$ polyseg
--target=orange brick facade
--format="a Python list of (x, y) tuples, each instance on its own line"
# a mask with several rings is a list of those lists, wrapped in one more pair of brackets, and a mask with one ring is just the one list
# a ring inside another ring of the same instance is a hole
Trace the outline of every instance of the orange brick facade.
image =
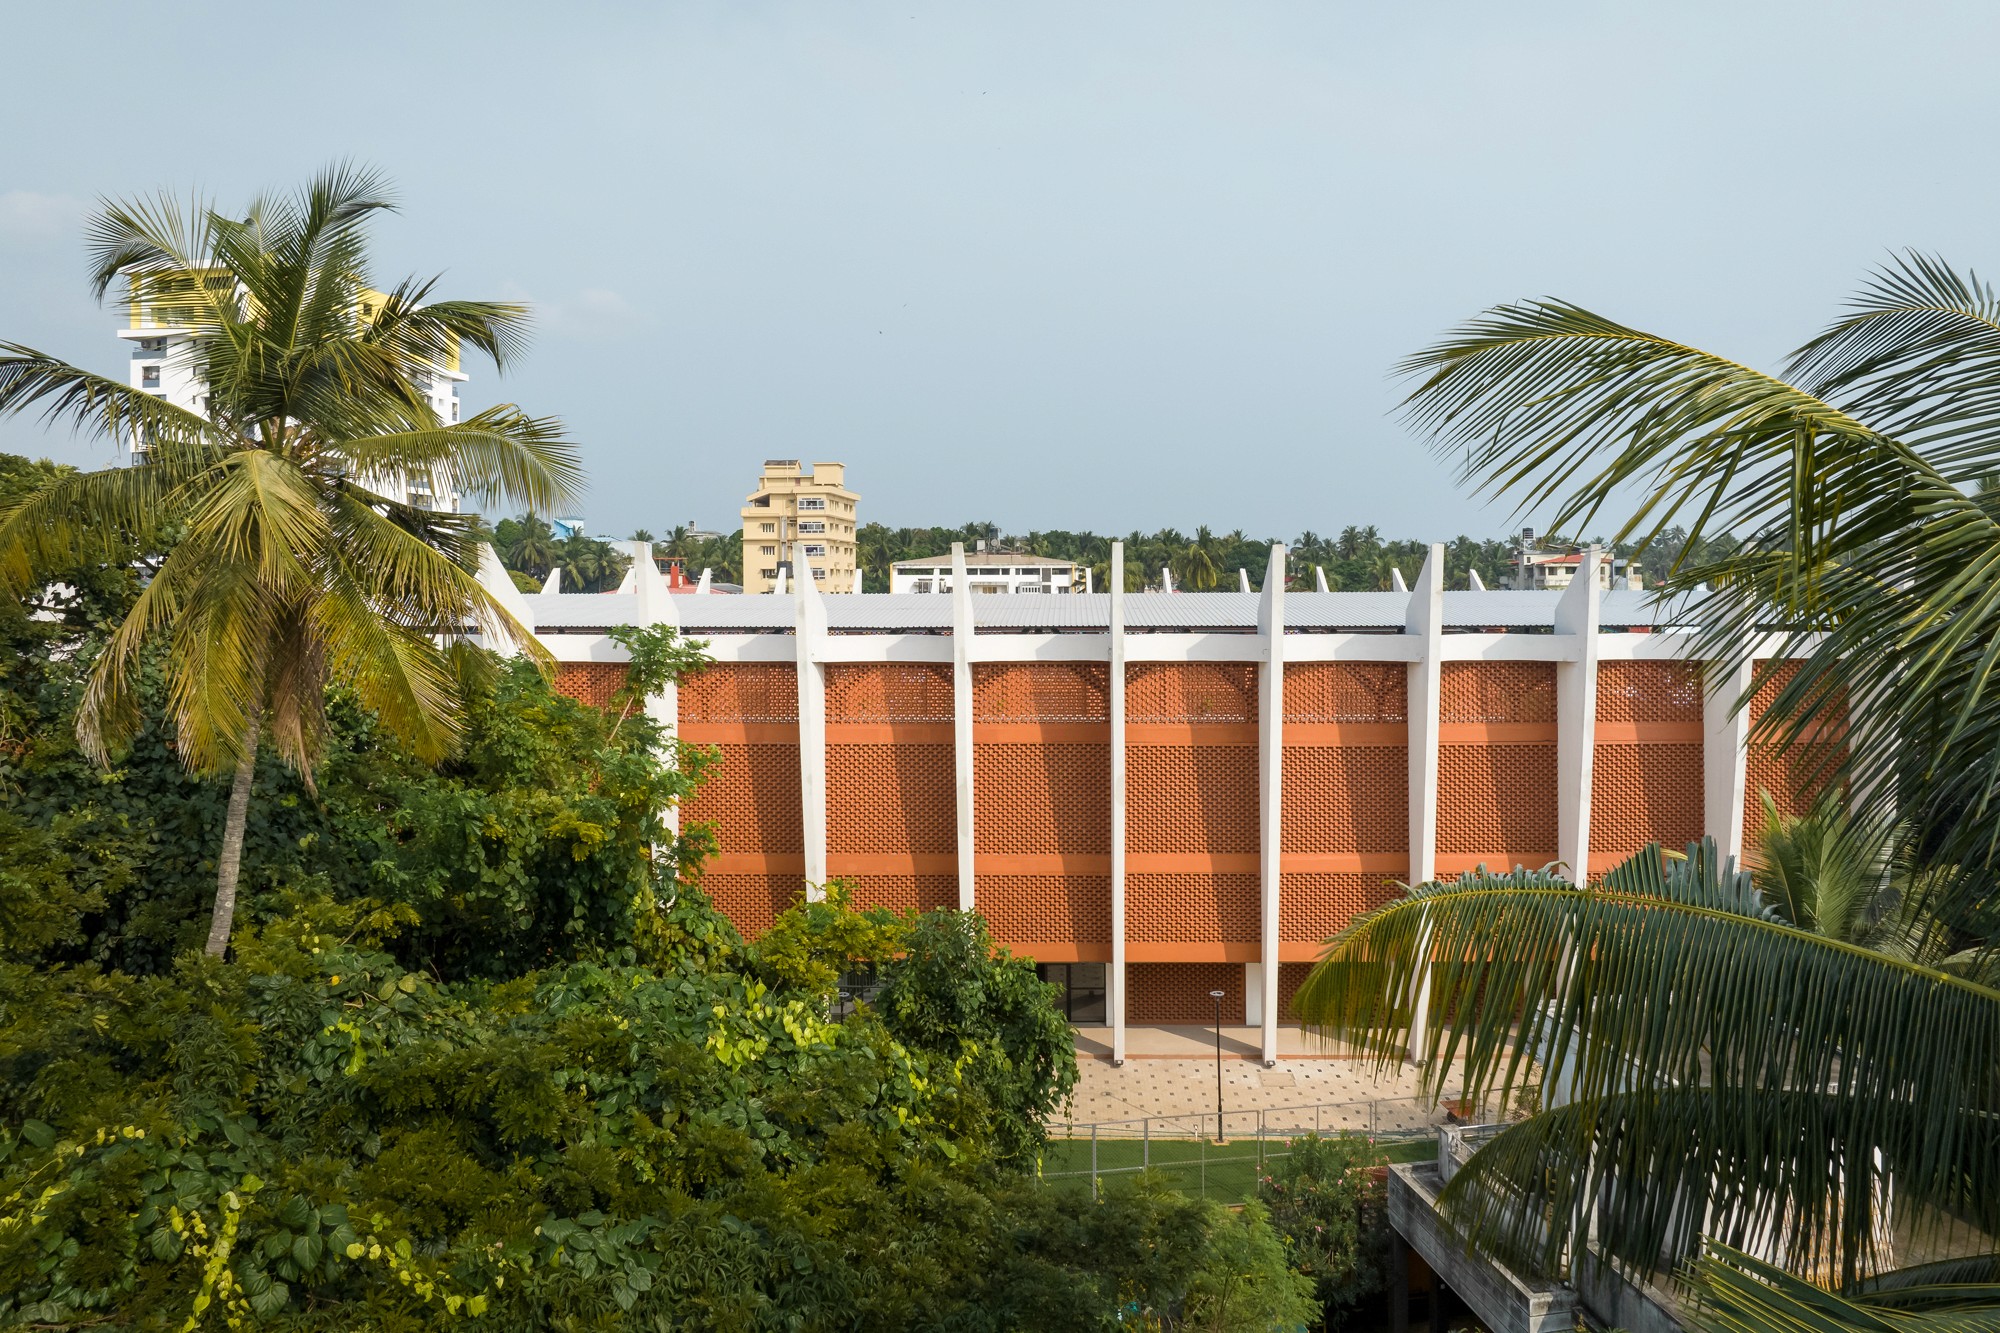
[[(1260, 667), (1248, 662), (1177, 661), (1132, 663), (1125, 676), (1125, 944), (1130, 1022), (1197, 1022), (1186, 998), (1222, 988), (1241, 1021), (1246, 964), (1262, 960), (1263, 813), (1260, 792)], [(1112, 960), (1112, 680), (1104, 663), (1026, 660), (970, 666), (973, 899), (1000, 943), (1044, 962)], [(1323, 942), (1355, 917), (1396, 897), (1411, 868), (1411, 668), (1398, 661), (1289, 662), (1282, 678), (1281, 804), (1278, 822), (1278, 1001), (1282, 1012)], [(854, 882), (858, 902), (919, 911), (960, 902), (954, 667), (944, 662), (835, 662), (824, 666), (826, 874)], [(679, 687), (679, 734), (719, 756), (682, 818), (712, 828), (718, 846), (705, 880), (718, 905), (752, 937), (805, 890), (798, 670), (791, 662), (720, 662)], [(1446, 660), (1439, 664), (1435, 865), (1439, 876), (1557, 860), (1558, 668), (1554, 662)], [(1593, 874), (1655, 841), (1675, 849), (1703, 835), (1705, 694), (1698, 664), (1637, 658), (1598, 664), (1588, 842)], [(1810, 805), (1817, 750), (1781, 755), (1753, 739), (1747, 761), (1746, 845), (1754, 845), (1765, 788), (1791, 813)], [(624, 675), (617, 664), (562, 665), (556, 687), (596, 707), (609, 704)], [(1774, 683), (1751, 703), (1752, 723), (1768, 708)]]

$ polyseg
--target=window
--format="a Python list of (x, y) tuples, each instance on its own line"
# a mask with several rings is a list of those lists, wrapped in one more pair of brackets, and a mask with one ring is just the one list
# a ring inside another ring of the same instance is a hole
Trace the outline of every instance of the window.
[(774, 556), (777, 552), (775, 545), (763, 545), (760, 549), (760, 554), (768, 556)]
[(827, 526), (823, 521), (802, 521), (799, 526), (800, 533), (825, 533)]
[(161, 371), (158, 365), (149, 365), (142, 368), (142, 387), (159, 387), (161, 380)]
[(775, 579), (778, 572), (776, 568), (772, 567), (766, 567), (760, 570), (761, 577), (765, 579)]
[(823, 498), (811, 497), (799, 498), (798, 509), (802, 511), (824, 511), (826, 507), (826, 502)]
[(460, 420), (460, 402), (455, 396), (451, 401), (451, 420), (455, 423)]
[(813, 573), (815, 580), (823, 581), (827, 575), (827, 570), (823, 567), (813, 567)]
[(1105, 995), (1105, 964), (1101, 963), (1041, 964), (1036, 969), (1042, 980), (1057, 987), (1056, 1003), (1074, 1025), (1100, 1025), (1106, 1022)]
[(769, 522), (762, 522), (759, 526), (761, 532), (766, 534), (775, 533), (776, 527), (775, 523)]
[(813, 556), (824, 557), (826, 553), (826, 548), (824, 544), (806, 544), (804, 549), (807, 556)]

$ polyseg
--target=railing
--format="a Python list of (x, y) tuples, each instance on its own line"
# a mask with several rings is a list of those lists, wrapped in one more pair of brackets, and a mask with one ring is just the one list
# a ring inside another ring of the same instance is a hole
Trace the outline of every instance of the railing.
[(1438, 1152), (1437, 1130), (1449, 1126), (1499, 1118), (1499, 1103), (1474, 1106), (1461, 1097), (1432, 1100), (1407, 1097), (1222, 1112), (1221, 1141), (1217, 1141), (1218, 1116), (1215, 1112), (1053, 1125), (1040, 1172), (1043, 1180), (1088, 1179), (1096, 1190), (1107, 1178), (1155, 1170), (1165, 1175), (1184, 1193), (1234, 1203), (1255, 1196), (1257, 1182), (1274, 1162), (1289, 1155), (1289, 1141), (1310, 1133), (1326, 1135), (1342, 1132), (1364, 1135), (1384, 1147), (1394, 1161), (1434, 1158)]

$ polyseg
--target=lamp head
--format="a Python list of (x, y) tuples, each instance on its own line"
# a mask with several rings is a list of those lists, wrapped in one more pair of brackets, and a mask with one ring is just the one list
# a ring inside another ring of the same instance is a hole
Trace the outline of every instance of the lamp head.
[(1214, 990), (1209, 993), (1211, 998), (1219, 1000), (1224, 997), (1224, 992), (1220, 990)]

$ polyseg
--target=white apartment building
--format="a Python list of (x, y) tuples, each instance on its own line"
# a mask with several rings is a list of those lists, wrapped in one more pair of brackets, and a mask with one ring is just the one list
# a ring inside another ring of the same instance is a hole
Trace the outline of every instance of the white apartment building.
[[(1514, 562), (1514, 587), (1521, 590), (1560, 591), (1568, 587), (1585, 560), (1582, 552), (1544, 548), (1538, 543), (1533, 528), (1521, 532)], [(1600, 590), (1640, 590), (1644, 588), (1643, 571), (1639, 565), (1625, 558), (1606, 554), (1600, 557), (1595, 566), (1596, 583)]]
[[(206, 415), (208, 406), (207, 390), (195, 366), (194, 330), (164, 322), (156, 308), (135, 288), (128, 302), (128, 324), (115, 333), (130, 344), (129, 383), (179, 407)], [(461, 370), (459, 354), (454, 350), (446, 363), (413, 373), (411, 380), (443, 422), (453, 423), (461, 419), (458, 386), (469, 379)], [(461, 497), (455, 493), (435, 497), (422, 485), (410, 486), (401, 479), (368, 479), (370, 489), (400, 503), (457, 513)], [(357, 317), (370, 317), (382, 294), (370, 292), (363, 295)]]
[[(966, 555), (966, 582), (973, 594), (1064, 593), (1080, 590), (1076, 565), (1070, 561), (1026, 554), (980, 551)], [(952, 556), (945, 555), (896, 563), (891, 568), (890, 589), (892, 593), (949, 593), (953, 587)]]

